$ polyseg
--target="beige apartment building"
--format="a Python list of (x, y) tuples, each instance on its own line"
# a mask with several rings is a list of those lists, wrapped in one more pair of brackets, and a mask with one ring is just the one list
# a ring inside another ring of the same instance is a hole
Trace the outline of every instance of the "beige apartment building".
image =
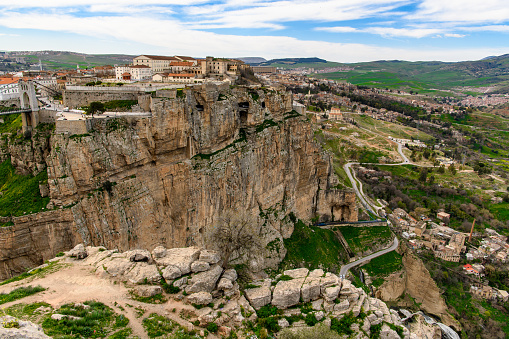
[(147, 66), (151, 68), (153, 73), (162, 72), (169, 69), (171, 62), (182, 62), (175, 57), (159, 56), (151, 55), (141, 55), (134, 58), (133, 61), (133, 65), (136, 66), (140, 65)]

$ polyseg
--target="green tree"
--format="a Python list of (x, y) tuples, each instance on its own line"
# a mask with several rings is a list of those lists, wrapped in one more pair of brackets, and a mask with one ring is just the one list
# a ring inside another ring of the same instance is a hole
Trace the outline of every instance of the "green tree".
[(448, 168), (450, 172), (453, 176), (455, 176), (457, 172), (455, 167), (454, 164), (450, 164), (449, 168)]
[(106, 111), (106, 109), (103, 103), (99, 102), (91, 102), (89, 106), (85, 108), (85, 111), (87, 115), (91, 115), (94, 116), (94, 114), (100, 114)]

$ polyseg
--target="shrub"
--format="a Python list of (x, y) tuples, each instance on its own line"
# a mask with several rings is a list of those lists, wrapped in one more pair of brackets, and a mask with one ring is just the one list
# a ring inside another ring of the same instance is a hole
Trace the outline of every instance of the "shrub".
[(256, 312), (258, 317), (261, 318), (265, 318), (279, 314), (281, 311), (275, 306), (269, 304), (262, 307), (257, 311)]
[(206, 328), (208, 331), (212, 333), (216, 333), (218, 329), (218, 325), (214, 323), (209, 323)]
[(313, 313), (308, 313), (305, 318), (305, 323), (309, 326), (313, 326), (317, 324), (318, 322), (318, 321)]

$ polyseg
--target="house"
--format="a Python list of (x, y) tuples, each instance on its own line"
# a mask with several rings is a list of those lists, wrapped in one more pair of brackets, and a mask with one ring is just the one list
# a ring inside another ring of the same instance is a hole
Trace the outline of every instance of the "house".
[(333, 120), (335, 121), (342, 120), (342, 114), (340, 108), (334, 107), (332, 107), (329, 113), (329, 120)]
[(152, 78), (152, 70), (149, 66), (143, 65), (133, 65), (135, 66), (130, 66), (131, 79), (136, 81), (151, 80)]
[(0, 78), (0, 100), (7, 100), (19, 97), (18, 78)]
[(497, 297), (501, 299), (505, 302), (507, 302), (509, 299), (509, 293), (507, 291), (503, 290), (498, 290), (497, 293)]
[(437, 214), (437, 218), (444, 222), (449, 222), (450, 218), (450, 214), (449, 214), (445, 212), (438, 212)]

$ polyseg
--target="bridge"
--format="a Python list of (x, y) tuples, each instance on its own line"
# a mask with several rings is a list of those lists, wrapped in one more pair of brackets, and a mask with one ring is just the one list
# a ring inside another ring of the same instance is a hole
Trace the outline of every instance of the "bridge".
[(377, 219), (379, 220), (362, 221), (358, 221), (354, 222), (350, 221), (339, 221), (323, 222), (315, 223), (315, 226), (328, 229), (333, 228), (350, 226), (357, 227), (362, 227), (383, 226), (387, 226), (387, 220), (385, 219)]
[[(35, 128), (36, 128), (40, 121), (39, 108), (39, 100), (36, 95), (35, 85), (40, 86), (55, 94), (60, 92), (32, 80), (26, 81), (19, 80), (18, 84), (19, 96), (21, 108), (14, 108), (10, 110), (0, 112), (0, 115), (21, 114), (22, 118), (22, 130), (24, 134), (29, 133)], [(0, 93), (6, 93), (7, 90), (0, 90)]]

